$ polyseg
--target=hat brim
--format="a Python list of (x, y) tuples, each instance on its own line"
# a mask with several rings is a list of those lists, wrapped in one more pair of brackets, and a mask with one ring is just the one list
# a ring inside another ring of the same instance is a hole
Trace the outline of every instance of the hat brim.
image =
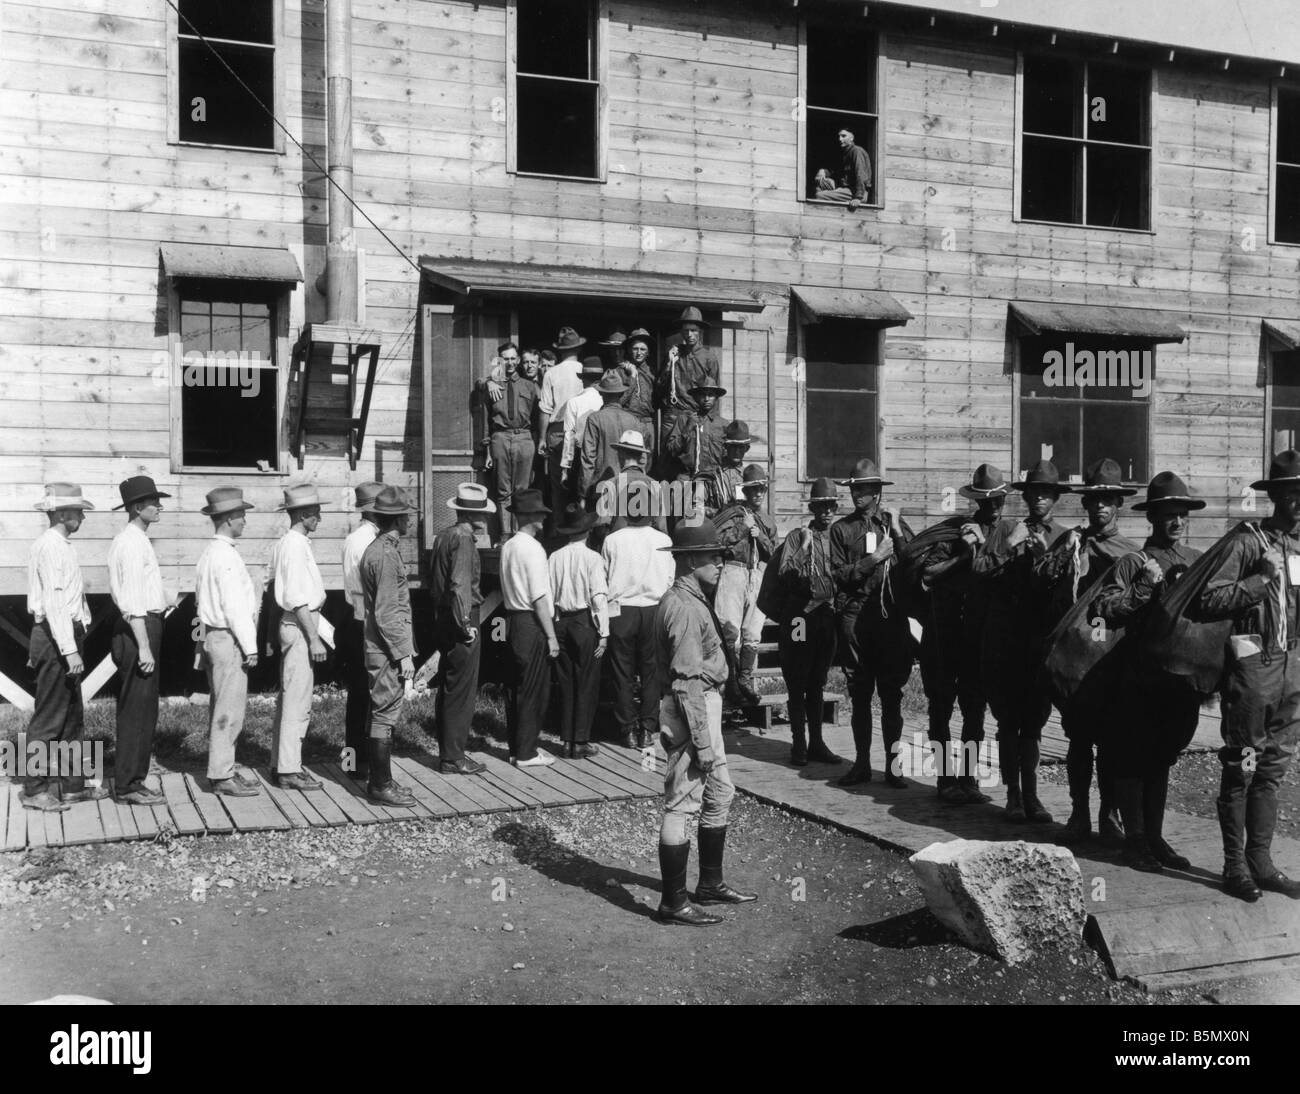
[(44, 500), (35, 503), (34, 509), (43, 512), (51, 512), (61, 509), (91, 510), (96, 508), (92, 501), (81, 499), (67, 499), (51, 504)]
[(1109, 493), (1126, 497), (1138, 494), (1137, 488), (1118, 486), (1100, 485), (1071, 485), (1071, 492), (1079, 495), (1102, 494)]
[(730, 439), (724, 438), (723, 445), (740, 446), (744, 446), (748, 447), (752, 445), (752, 440), (749, 438), (742, 439), (738, 438)]
[(154, 491), (135, 496), (122, 502), (121, 504), (114, 506), (112, 511), (118, 511), (126, 509), (129, 506), (138, 502), (150, 499), (161, 499), (173, 497), (170, 494), (159, 491)]
[(574, 535), (588, 531), (596, 525), (600, 519), (597, 513), (584, 513), (583, 517), (575, 524), (556, 528), (556, 535)]
[(1270, 479), (1257, 480), (1251, 484), (1251, 489), (1265, 491), (1275, 485), (1300, 482), (1300, 476), (1289, 476)]
[(290, 512), (303, 509), (315, 507), (322, 507), (322, 503), (318, 500), (298, 502), (290, 504), (282, 503), (276, 507), (276, 511)]
[(889, 486), (895, 484), (893, 480), (886, 480), (876, 477), (870, 478), (850, 478), (843, 480), (835, 480), (838, 485), (850, 486), (857, 485), (868, 485)]
[(455, 497), (446, 500), (447, 507), (457, 511), (475, 513), (491, 513), (496, 512), (496, 504), (490, 499), (485, 499), (485, 504), (481, 506), (469, 506), (458, 504)]
[(603, 395), (624, 395), (629, 389), (625, 384), (616, 388), (603, 386), (598, 386), (597, 390)]
[(707, 329), (711, 328), (711, 323), (703, 318), (698, 319), (682, 319), (678, 321), (678, 330), (682, 329), (686, 324), (693, 324), (702, 328)]
[(214, 516), (223, 515), (234, 512), (250, 510), (255, 508), (254, 503), (246, 502), (235, 502), (218, 506), (205, 506), (200, 511), (201, 515)]
[(679, 547), (674, 545), (658, 548), (659, 551), (676, 554), (699, 553), (719, 553), (729, 558), (733, 553), (731, 549), (719, 543), (705, 544)]
[(587, 339), (581, 339), (571, 344), (565, 346), (558, 343), (552, 344), (551, 348), (559, 352), (565, 352), (577, 349), (588, 344)]
[(998, 496), (1006, 496), (1010, 488), (1008, 484), (1004, 483), (998, 487), (985, 489), (971, 486), (964, 486), (958, 489), (959, 495), (970, 500), (979, 501)]
[(704, 394), (709, 393), (721, 396), (727, 394), (727, 389), (718, 386), (708, 385), (702, 385), (690, 388), (688, 393), (692, 395), (699, 393)]
[(1163, 505), (1172, 504), (1183, 505), (1191, 511), (1204, 509), (1208, 504), (1203, 500), (1186, 496), (1170, 496), (1136, 503), (1131, 508), (1137, 512), (1149, 511)]
[(747, 482), (742, 481), (739, 487), (743, 490), (753, 487), (767, 487), (769, 484), (769, 480), (765, 478), (761, 479), (751, 480)]
[(649, 449), (645, 447), (613, 442), (610, 447), (622, 451), (633, 452), (644, 455), (649, 453)]

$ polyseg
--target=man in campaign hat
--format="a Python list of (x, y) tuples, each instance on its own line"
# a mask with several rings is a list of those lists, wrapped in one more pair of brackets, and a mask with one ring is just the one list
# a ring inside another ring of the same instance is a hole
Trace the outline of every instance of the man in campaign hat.
[[(663, 922), (698, 926), (722, 922), (696, 904), (750, 902), (757, 896), (736, 890), (724, 881), (722, 867), (729, 814), (734, 789), (727, 767), (722, 732), (722, 689), (728, 673), (722, 638), (709, 601), (718, 581), (724, 556), (713, 522), (704, 517), (700, 523), (679, 522), (665, 551), (674, 555), (677, 576), (656, 609), (655, 632), (662, 687), (659, 713), (660, 739), (667, 756), (663, 818), (658, 849), (663, 886), (657, 917)], [(686, 878), (689, 859), (688, 818), (699, 814), (700, 876), (694, 905), (687, 897)]]
[(228, 796), (256, 796), (259, 792), (258, 779), (243, 774), (236, 766), (236, 746), (245, 721), (249, 672), (258, 665), (257, 626), (260, 603), (255, 587), (234, 542), (243, 535), (247, 511), (254, 509), (237, 486), (219, 486), (208, 493), (201, 512), (212, 520), (213, 536), (199, 558), (196, 569), (195, 591), (198, 620), (202, 627), (201, 658), (209, 686), (209, 749), (207, 774), (212, 792)]
[(601, 407), (587, 417), (580, 446), (578, 485), (578, 500), (584, 504), (594, 506), (594, 491), (597, 483), (609, 473), (617, 471), (619, 466), (619, 451), (614, 447), (626, 432), (639, 430), (640, 422), (619, 402), (628, 388), (619, 370), (609, 369), (594, 387), (603, 401)]
[(643, 328), (637, 328), (632, 331), (623, 347), (626, 358), (623, 369), (628, 388), (621, 400), (623, 407), (637, 419), (638, 424), (635, 428), (641, 433), (648, 450), (654, 451), (656, 435), (656, 392), (658, 383), (655, 358), (655, 343), (648, 331)]
[(433, 639), (440, 658), (435, 714), (439, 745), (440, 771), (445, 774), (476, 775), (485, 770), (484, 765), (467, 756), (466, 751), (477, 696), (482, 644), (480, 637), (481, 567), (475, 537), (486, 532), (489, 514), (496, 509), (485, 488), (475, 483), (461, 483), (446, 505), (456, 513), (456, 523), (436, 536), (430, 559), (429, 586), (433, 610)]
[(723, 451), (722, 458), (717, 468), (703, 478), (705, 485), (705, 506), (707, 515), (715, 518), (725, 509), (743, 499), (740, 491), (743, 478), (744, 458), (751, 444), (751, 437), (748, 425), (744, 420), (736, 419), (727, 423), (723, 430)]
[(111, 543), (107, 561), (111, 596), (119, 612), (110, 644), (119, 682), (116, 710), (115, 798), (140, 805), (163, 805), (164, 796), (146, 785), (158, 717), (161, 644), (164, 617), (173, 603), (164, 588), (158, 563), (147, 530), (162, 518), (162, 499), (171, 496), (158, 490), (150, 476), (131, 476), (119, 485), (121, 504), (114, 509), (127, 511), (128, 523)]
[(359, 515), (357, 526), (346, 536), (342, 551), (342, 576), (344, 590), (351, 614), (336, 630), (336, 651), (342, 663), (347, 687), (347, 699), (345, 711), (345, 749), (342, 766), (345, 772), (365, 775), (368, 763), (369, 749), (370, 684), (365, 662), (365, 607), (360, 578), (360, 565), (365, 552), (380, 533), (372, 506), (384, 488), (382, 483), (367, 481), (355, 487), (355, 508)]
[[(666, 419), (665, 432), (682, 412), (698, 412), (703, 409), (700, 404), (697, 388), (719, 387), (721, 374), (719, 359), (715, 350), (703, 344), (703, 333), (709, 326), (696, 306), (685, 308), (679, 320), (680, 344), (668, 347), (668, 366), (662, 379), (663, 388), (662, 403)], [(713, 406), (704, 411), (713, 414)]]
[(319, 495), (314, 484), (306, 483), (285, 487), (283, 503), (277, 509), (288, 513), (292, 526), (273, 548), (270, 567), (275, 602), (280, 612), (277, 637), (280, 651), (280, 690), (273, 727), (272, 774), (279, 788), (312, 791), (323, 790), (321, 783), (303, 769), (301, 750), (310, 722), (314, 674), (313, 665), (326, 661), (327, 649), (319, 634), (320, 610), (325, 600), (325, 589), (308, 537), (318, 529), (322, 513)]
[(699, 481), (701, 491), (706, 492), (706, 484), (711, 475), (721, 467), (725, 457), (727, 423), (713, 413), (718, 400), (726, 394), (726, 389), (711, 383), (699, 383), (691, 387), (695, 406), (679, 408), (666, 432), (664, 450), (669, 459), (668, 466), (672, 478)]
[(1010, 488), (1021, 493), (1028, 513), (1024, 518), (1004, 518), (995, 524), (972, 564), (976, 591), (985, 608), (980, 633), (981, 675), (989, 706), (997, 722), (1001, 774), (1007, 789), (1007, 816), (1017, 822), (1051, 823), (1052, 818), (1036, 795), (1040, 737), (1051, 710), (1051, 698), (1039, 680), (1047, 622), (1046, 604), (1034, 577), (1033, 566), (1065, 532), (1050, 515), (1059, 497), (1070, 490), (1051, 461), (1041, 460)]
[[(49, 527), (36, 540), (30, 550), (27, 607), (35, 622), (30, 641), (28, 662), (34, 671), (36, 686), (32, 714), (27, 727), (27, 741), (45, 746), (72, 745), (79, 749), (84, 736), (84, 707), (80, 680), (84, 673), (84, 639), (90, 616), (78, 559), (69, 539), (80, 528), (86, 510), (95, 508), (75, 483), (50, 483), (34, 508), (46, 514)], [(57, 812), (66, 810), (72, 802), (106, 797), (103, 787), (86, 787), (83, 770), (53, 770), (47, 765), (28, 765), (20, 800), (25, 808)]]
[(1198, 612), (1201, 619), (1233, 619), (1230, 651), (1221, 688), (1222, 776), (1217, 806), (1223, 841), (1225, 891), (1248, 902), (1258, 900), (1262, 890), (1300, 899), (1300, 881), (1288, 878), (1272, 861), (1271, 846), (1278, 816), (1277, 791), (1292, 762), (1300, 721), (1300, 452), (1288, 449), (1272, 458), (1267, 478), (1252, 483), (1252, 489), (1267, 492), (1273, 512), (1258, 524), (1240, 525), (1227, 534), (1232, 539), (1224, 558), (1199, 595)]

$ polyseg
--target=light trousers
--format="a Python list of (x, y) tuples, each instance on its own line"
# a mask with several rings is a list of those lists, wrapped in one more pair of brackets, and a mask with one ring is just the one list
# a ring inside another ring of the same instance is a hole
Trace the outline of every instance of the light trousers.
[(205, 671), (209, 687), (209, 755), (207, 773), (209, 780), (229, 779), (235, 775), (236, 742), (242, 732), (246, 711), (248, 680), (242, 654), (231, 632), (226, 629), (206, 628), (203, 643)]

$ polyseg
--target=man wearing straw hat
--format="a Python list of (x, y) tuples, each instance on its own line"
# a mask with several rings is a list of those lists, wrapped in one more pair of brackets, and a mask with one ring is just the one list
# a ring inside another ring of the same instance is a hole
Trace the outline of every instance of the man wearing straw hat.
[(111, 596), (120, 613), (111, 641), (112, 656), (118, 671), (119, 687), (116, 708), (116, 749), (114, 769), (115, 798), (120, 801), (149, 806), (165, 804), (164, 796), (146, 785), (158, 717), (161, 644), (163, 621), (171, 602), (164, 589), (157, 560), (148, 536), (148, 528), (161, 519), (162, 499), (171, 496), (159, 491), (150, 476), (133, 476), (120, 484), (121, 503), (115, 510), (126, 509), (128, 525), (114, 538), (107, 559)]
[[(55, 482), (45, 487), (45, 496), (34, 507), (47, 515), (49, 527), (35, 541), (30, 552), (27, 609), (36, 622), (30, 640), (28, 664), (34, 669), (36, 688), (33, 711), (27, 729), (27, 740), (45, 745), (80, 743), (84, 736), (84, 707), (80, 681), (84, 673), (84, 635), (90, 621), (79, 562), (69, 539), (80, 528), (86, 510), (95, 506), (83, 496), (79, 485)], [(25, 808), (43, 811), (64, 811), (74, 801), (103, 799), (108, 793), (103, 787), (86, 787), (83, 773), (54, 771), (47, 765), (37, 771), (29, 765), (20, 799)]]
[(273, 775), (279, 788), (312, 791), (323, 790), (321, 783), (302, 769), (302, 743), (309, 728), (314, 677), (313, 664), (326, 661), (327, 649), (319, 634), (320, 610), (325, 600), (325, 589), (308, 537), (318, 528), (321, 517), (320, 499), (315, 484), (305, 483), (284, 488), (284, 500), (277, 510), (287, 512), (292, 523), (288, 532), (274, 545), (270, 565), (275, 601), (281, 611), (278, 632), (280, 654), (280, 690), (274, 723), (272, 749)]
[(368, 732), (370, 705), (369, 677), (366, 669), (364, 644), (365, 604), (360, 579), (360, 564), (366, 550), (379, 534), (372, 505), (384, 486), (377, 482), (366, 482), (355, 487), (355, 507), (362, 518), (344, 541), (342, 553), (342, 576), (345, 595), (351, 612), (350, 618), (337, 629), (336, 651), (344, 665), (347, 693), (345, 713), (345, 747), (350, 750), (345, 756), (344, 770), (361, 776), (366, 774), (369, 753)]
[(430, 558), (430, 593), (433, 609), (433, 638), (441, 658), (435, 711), (440, 759), (440, 771), (444, 774), (476, 775), (485, 771), (484, 765), (465, 755), (477, 696), (482, 644), (480, 639), (481, 571), (475, 536), (487, 531), (487, 516), (496, 510), (483, 485), (463, 482), (445, 504), (456, 513), (456, 524), (437, 534)]
[(236, 745), (245, 721), (249, 672), (258, 664), (257, 621), (260, 603), (253, 582), (234, 542), (243, 535), (247, 511), (253, 508), (239, 487), (223, 486), (208, 492), (202, 513), (212, 520), (214, 535), (197, 562), (195, 590), (198, 618), (203, 630), (202, 659), (209, 686), (209, 749), (207, 775), (214, 793), (230, 796), (254, 796), (259, 793), (257, 780), (243, 775), (236, 767)]
[(399, 542), (408, 529), (411, 510), (403, 493), (394, 486), (384, 486), (372, 506), (380, 533), (363, 554), (360, 571), (365, 607), (365, 658), (371, 685), (371, 707), (367, 796), (371, 801), (384, 805), (409, 808), (415, 805), (414, 795), (392, 778), (392, 736), (401, 708), (405, 685), (414, 678), (414, 649), (412, 616), (405, 564), (401, 556)]
[(608, 472), (597, 482), (595, 507), (600, 523), (609, 523), (611, 532), (623, 529), (638, 518), (644, 518), (665, 534), (667, 530), (667, 508), (662, 484), (646, 473), (645, 466), (649, 452), (642, 434), (637, 430), (626, 430), (611, 446), (618, 458), (617, 473)]
[(603, 405), (587, 418), (581, 443), (579, 481), (579, 501), (594, 506), (595, 485), (609, 473), (618, 471), (621, 453), (614, 447), (626, 432), (638, 430), (640, 424), (634, 416), (620, 405), (620, 400), (628, 388), (618, 370), (611, 369), (600, 379), (595, 388), (603, 400)]

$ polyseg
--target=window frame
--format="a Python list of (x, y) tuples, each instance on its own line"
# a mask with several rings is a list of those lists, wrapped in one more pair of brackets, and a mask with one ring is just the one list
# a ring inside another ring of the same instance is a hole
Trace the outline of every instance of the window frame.
[[(1087, 66), (1094, 63), (1126, 68), (1143, 73), (1148, 79), (1148, 118), (1147, 143), (1143, 146), (1078, 138), (1052, 137), (1059, 140), (1075, 142), (1082, 146), (1093, 145), (1133, 149), (1145, 148), (1149, 157), (1146, 194), (1148, 226), (1144, 228), (1087, 224), (1085, 220), (1081, 222), (1042, 220), (1025, 217), (1022, 212), (1022, 197), (1024, 178), (1025, 63), (1026, 51), (1017, 50), (1014, 107), (1014, 183), (1012, 189), (1013, 207), (1012, 222), (1091, 231), (1122, 232), (1149, 235), (1156, 235), (1156, 161), (1154, 152), (1158, 141), (1157, 106), (1159, 102), (1158, 70), (1130, 60), (1113, 57), (1099, 59), (1095, 57), (1062, 52), (1060, 58), (1079, 62), (1085, 66), (1085, 101), (1087, 82)], [(1084, 214), (1086, 218), (1087, 157), (1085, 152), (1081, 181), (1083, 190)], [(1049, 54), (1028, 51), (1034, 56), (1049, 57)]]
[[(1283, 166), (1300, 168), (1300, 164), (1281, 164), (1278, 159), (1279, 131), (1279, 100), (1283, 91), (1294, 93), (1297, 99), (1297, 111), (1300, 112), (1300, 84), (1286, 79), (1275, 79), (1271, 82), (1270, 95), (1270, 116), (1268, 226), (1268, 241), (1270, 245), (1300, 247), (1300, 240), (1286, 241), (1277, 238), (1278, 167)], [(1271, 381), (1271, 367), (1270, 363), (1270, 385)]]
[(608, 179), (609, 116), (609, 0), (589, 0), (595, 9), (594, 48), (595, 80), (586, 83), (596, 83), (596, 176), (564, 175), (525, 171), (518, 168), (518, 5), (521, 0), (506, 0), (506, 168), (507, 174), (522, 178), (536, 178), (588, 184), (605, 184)]
[(284, 0), (269, 0), (272, 10), (273, 27), (272, 108), (276, 123), (272, 126), (273, 140), (271, 146), (266, 147), (183, 140), (180, 135), (180, 22), (177, 9), (168, 3), (166, 10), (167, 56), (168, 144), (192, 148), (206, 148), (266, 154), (284, 155), (285, 151), (285, 66)]
[[(807, 374), (807, 348), (806, 329), (810, 322), (796, 310), (793, 315), (796, 328), (797, 357), (805, 366), (796, 371), (796, 408), (797, 442), (796, 476), (800, 484), (811, 484), (817, 477), (810, 475), (807, 442), (808, 437)], [(875, 421), (867, 428), (874, 438), (875, 460), (878, 466), (885, 468), (883, 430), (885, 399), (884, 369), (885, 365), (886, 327), (878, 326), (862, 320), (841, 320), (860, 324), (865, 334), (874, 334), (877, 350), (875, 397)], [(849, 468), (837, 473), (848, 474)]]
[[(292, 288), (282, 283), (268, 294), (271, 310), (271, 334), (276, 382), (277, 459), (272, 471), (229, 466), (189, 465), (184, 461), (183, 390), (181, 371), (184, 366), (184, 349), (181, 332), (181, 300), (184, 293), (178, 279), (169, 279), (167, 291), (168, 325), (169, 447), (170, 469), (173, 474), (196, 474), (230, 476), (255, 476), (261, 478), (289, 475), (289, 425), (286, 414), (290, 359), (289, 330)], [(269, 283), (222, 278), (242, 285), (264, 285)]]
[[(1266, 336), (1263, 340), (1264, 375), (1263, 458), (1263, 465), (1267, 466), (1274, 456), (1273, 421), (1274, 411), (1278, 409), (1275, 394), (1275, 376), (1276, 358), (1279, 354), (1288, 353), (1300, 354), (1300, 349), (1294, 350), (1288, 349)], [(1300, 410), (1300, 406), (1281, 408), (1287, 410)]]
[[(801, 16), (798, 21), (797, 49), (796, 148), (796, 200), (803, 205), (814, 208), (847, 210), (847, 203), (823, 201), (808, 196), (811, 179), (805, 179), (808, 146), (807, 128), (808, 96), (808, 19)], [(874, 202), (863, 202), (859, 209), (885, 209), (886, 175), (884, 153), (884, 109), (886, 89), (885, 72), (887, 59), (886, 34), (878, 29), (872, 29), (876, 42), (876, 113), (860, 112), (864, 117), (874, 117), (876, 122), (873, 147), (868, 149), (872, 162)]]

